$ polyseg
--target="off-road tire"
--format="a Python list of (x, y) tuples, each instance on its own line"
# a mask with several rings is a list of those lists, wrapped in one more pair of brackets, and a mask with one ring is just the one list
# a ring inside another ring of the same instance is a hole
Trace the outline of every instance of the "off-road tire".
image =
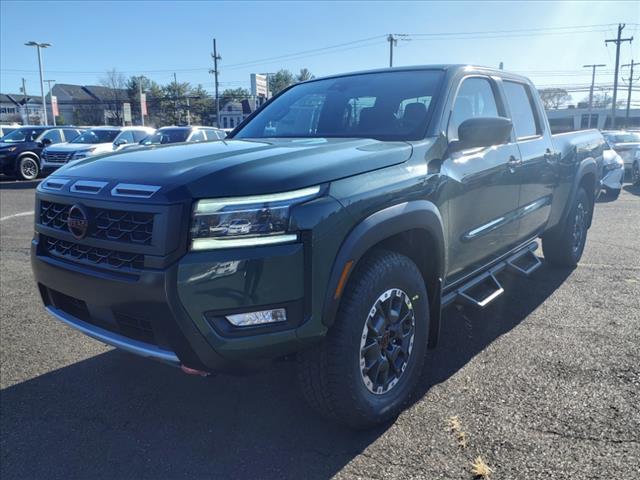
[[(312, 408), (329, 418), (354, 428), (367, 428), (387, 421), (397, 416), (406, 405), (419, 379), (425, 359), (429, 325), (428, 298), (422, 275), (415, 264), (406, 256), (391, 251), (375, 250), (360, 261), (345, 289), (335, 321), (322, 343), (298, 355), (298, 378), (304, 397)], [(397, 383), (383, 394), (374, 394), (366, 387), (361, 363), (361, 341), (365, 334), (363, 330), (369, 316), (379, 297), (390, 289), (398, 289), (406, 293), (410, 301), (414, 318), (414, 335), (411, 349), (402, 372), (397, 379)]]
[[(544, 234), (542, 238), (542, 247), (545, 260), (552, 265), (567, 267), (575, 267), (578, 263), (584, 250), (593, 204), (583, 187), (580, 187), (574, 200), (569, 213), (565, 224), (550, 231)], [(579, 240), (576, 237), (576, 229), (580, 229)]]

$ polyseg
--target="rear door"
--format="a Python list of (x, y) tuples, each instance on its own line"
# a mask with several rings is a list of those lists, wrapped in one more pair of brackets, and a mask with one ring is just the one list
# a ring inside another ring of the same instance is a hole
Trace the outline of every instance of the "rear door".
[(529, 237), (536, 236), (543, 228), (549, 217), (554, 180), (554, 172), (552, 164), (555, 157), (550, 132), (546, 131), (533, 93), (529, 84), (504, 79), (502, 83), (509, 115), (512, 120), (522, 163), (517, 166), (514, 178), (520, 185), (519, 211), (520, 221), (520, 237), (524, 240)]
[[(455, 281), (461, 276), (478, 268), (503, 253), (517, 242), (519, 221), (516, 214), (519, 198), (519, 185), (515, 180), (513, 166), (520, 161), (520, 153), (514, 140), (486, 148), (466, 150), (449, 154), (443, 163), (443, 170), (451, 180), (446, 184), (448, 204), (448, 232), (450, 248), (449, 263), (449, 281)], [(448, 141), (458, 140), (458, 127), (463, 121), (473, 117), (487, 117), (506, 116), (497, 81), (489, 76), (475, 75), (463, 79), (456, 91), (447, 129)]]

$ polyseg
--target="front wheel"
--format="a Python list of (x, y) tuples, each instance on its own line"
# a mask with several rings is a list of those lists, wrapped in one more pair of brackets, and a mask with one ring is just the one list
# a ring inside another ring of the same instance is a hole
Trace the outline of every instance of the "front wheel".
[(18, 166), (17, 170), (18, 178), (22, 180), (34, 180), (38, 177), (40, 170), (39, 165), (37, 160), (29, 156), (25, 156), (18, 160)]
[(579, 261), (584, 251), (591, 213), (592, 203), (584, 188), (580, 187), (574, 200), (569, 213), (566, 224), (561, 227), (545, 233), (542, 238), (542, 247), (545, 260), (552, 264), (562, 266), (575, 267)]
[(635, 161), (632, 166), (632, 176), (631, 180), (633, 185), (636, 186), (640, 186), (640, 162), (636, 161)]
[(378, 250), (364, 258), (358, 266), (346, 289), (335, 321), (323, 343), (298, 355), (298, 377), (304, 396), (310, 405), (326, 416), (355, 428), (365, 428), (384, 422), (396, 416), (406, 404), (420, 376), (426, 352), (429, 318), (427, 293), (421, 273), (409, 258), (394, 252)]

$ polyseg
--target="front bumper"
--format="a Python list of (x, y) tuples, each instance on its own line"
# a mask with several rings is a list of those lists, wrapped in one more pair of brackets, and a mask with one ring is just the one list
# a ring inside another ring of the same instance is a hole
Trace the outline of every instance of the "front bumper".
[(610, 190), (621, 190), (625, 172), (625, 170), (622, 165), (620, 167), (610, 171), (606, 172), (601, 180), (601, 187)]
[[(124, 276), (44, 255), (37, 234), (32, 243), (31, 253), (32, 267), (43, 301), (48, 312), (68, 325), (103, 342), (139, 355), (174, 365), (182, 364), (191, 368), (210, 371), (242, 370), (259, 366), (268, 360), (298, 351), (313, 340), (308, 332), (322, 329), (309, 329), (311, 314), (304, 301), (309, 285), (305, 271), (305, 245), (300, 243), (251, 249), (238, 249), (225, 251), (189, 253), (167, 268), (142, 270), (138, 276)], [(219, 327), (227, 314), (278, 307), (287, 308), (287, 323), (261, 327), (227, 329)], [(303, 339), (299, 334), (300, 330), (306, 331)]]

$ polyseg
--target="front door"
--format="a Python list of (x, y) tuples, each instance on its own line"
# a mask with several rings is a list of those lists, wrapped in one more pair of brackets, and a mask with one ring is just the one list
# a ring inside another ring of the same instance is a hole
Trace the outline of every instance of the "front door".
[[(448, 236), (450, 248), (447, 283), (454, 281), (478, 268), (503, 253), (518, 241), (519, 221), (517, 213), (519, 195), (519, 185), (516, 180), (516, 167), (520, 161), (520, 154), (516, 143), (511, 141), (506, 144), (452, 153), (443, 163), (443, 170), (448, 179), (445, 195), (448, 200)], [(458, 126), (467, 118), (505, 116), (504, 107), (499, 99), (497, 83), (494, 79), (482, 76), (473, 76), (463, 79), (455, 98), (448, 128), (448, 141), (458, 140)]]

